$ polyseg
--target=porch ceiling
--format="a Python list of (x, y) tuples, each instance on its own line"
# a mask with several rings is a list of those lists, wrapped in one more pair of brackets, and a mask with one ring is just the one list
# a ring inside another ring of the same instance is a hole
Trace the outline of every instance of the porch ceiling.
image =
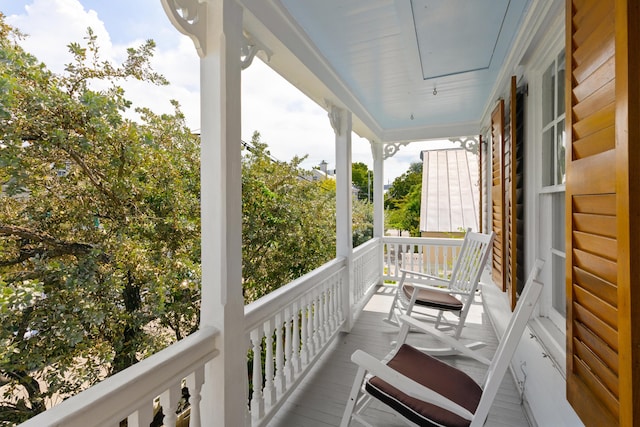
[(269, 62), (271, 66), (319, 103), (325, 103), (325, 99), (348, 108), (356, 115), (355, 128), (361, 127), (361, 135), (380, 141), (401, 141), (473, 134), (480, 132), (479, 124), (506, 58), (530, 0), (321, 0), (241, 0), (249, 13), (245, 13), (245, 30), (265, 44), (272, 53)]

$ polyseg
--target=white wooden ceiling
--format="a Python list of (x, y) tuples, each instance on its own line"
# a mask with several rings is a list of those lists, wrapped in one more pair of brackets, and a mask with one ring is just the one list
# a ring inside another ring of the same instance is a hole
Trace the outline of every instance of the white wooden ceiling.
[[(322, 103), (320, 91), (312, 86), (323, 85), (358, 116), (355, 121), (362, 123), (382, 140), (420, 139), (417, 135), (428, 137), (465, 135), (478, 132), (481, 119), (530, 0), (243, 0), (248, 11), (245, 15), (245, 28), (270, 48), (274, 68), (302, 90)], [(284, 49), (293, 59), (283, 60)], [(303, 76), (312, 73), (314, 78)]]

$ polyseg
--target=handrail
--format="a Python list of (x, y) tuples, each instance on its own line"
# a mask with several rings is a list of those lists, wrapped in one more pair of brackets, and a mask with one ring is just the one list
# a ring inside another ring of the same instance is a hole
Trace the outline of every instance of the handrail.
[(400, 281), (400, 270), (404, 269), (444, 277), (451, 273), (452, 268), (463, 242), (463, 238), (417, 237), (397, 237), (385, 236), (382, 240), (384, 255), (384, 271), (382, 276), (385, 281)]
[(319, 284), (327, 277), (337, 272), (346, 266), (346, 260), (343, 256), (335, 259), (281, 287), (275, 290), (255, 301), (245, 306), (244, 310), (245, 316), (245, 333), (259, 325), (276, 312), (284, 308), (315, 288)]
[(382, 240), (384, 244), (390, 243), (397, 244), (410, 244), (419, 245), (442, 246), (460, 246), (462, 241), (462, 237), (412, 237), (390, 236), (384, 236)]
[[(200, 330), (140, 362), (114, 375), (21, 424), (21, 427), (84, 427), (94, 425), (117, 425), (122, 420), (139, 411), (152, 414), (154, 399), (169, 390), (180, 389), (180, 380), (193, 375), (199, 376), (196, 371), (204, 370), (204, 365), (218, 355), (214, 339), (219, 332), (214, 328), (208, 327)], [(201, 381), (196, 381), (198, 390), (190, 390), (190, 394), (199, 396)]]

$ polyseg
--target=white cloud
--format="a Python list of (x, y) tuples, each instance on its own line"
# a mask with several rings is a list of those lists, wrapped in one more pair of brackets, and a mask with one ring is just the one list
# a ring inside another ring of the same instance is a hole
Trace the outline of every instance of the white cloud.
[(34, 0), (32, 4), (25, 6), (25, 14), (7, 16), (7, 22), (29, 35), (21, 44), (25, 50), (33, 54), (41, 61), (47, 64), (48, 68), (55, 72), (63, 72), (65, 64), (72, 61), (67, 47), (70, 42), (81, 42), (87, 36), (87, 28), (91, 27), (98, 38), (99, 45), (102, 51), (108, 58), (111, 54), (111, 44), (109, 35), (102, 21), (99, 20), (95, 11), (86, 11), (77, 0)]

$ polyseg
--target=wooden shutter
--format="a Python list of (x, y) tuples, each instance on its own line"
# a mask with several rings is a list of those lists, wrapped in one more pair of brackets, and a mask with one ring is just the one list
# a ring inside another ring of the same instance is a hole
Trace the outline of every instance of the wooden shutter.
[(494, 282), (500, 286), (503, 291), (507, 291), (504, 279), (504, 219), (504, 179), (503, 170), (504, 163), (503, 159), (504, 151), (504, 100), (501, 99), (492, 113), (491, 120), (492, 162), (492, 177), (491, 192), (492, 214), (492, 229), (495, 233), (495, 237), (493, 242), (492, 261), (492, 277)]
[(505, 225), (504, 229), (505, 233), (504, 245), (505, 253), (503, 264), (506, 268), (504, 279), (512, 311), (515, 307), (518, 296), (524, 285), (524, 196), (523, 190), (524, 180), (524, 165), (523, 161), (524, 145), (524, 94), (522, 90), (518, 90), (516, 77), (512, 75), (511, 86), (508, 132), (506, 132), (504, 145), (505, 149), (504, 158), (505, 162), (503, 170), (505, 193), (504, 204), (506, 212), (504, 219)]
[(636, 0), (568, 0), (567, 5), (567, 173), (566, 195), (567, 255), (567, 398), (586, 426), (620, 425), (625, 426), (640, 425), (639, 382), (640, 350), (640, 242), (640, 209), (640, 85), (639, 81), (640, 63), (637, 52), (640, 47), (640, 9)]

